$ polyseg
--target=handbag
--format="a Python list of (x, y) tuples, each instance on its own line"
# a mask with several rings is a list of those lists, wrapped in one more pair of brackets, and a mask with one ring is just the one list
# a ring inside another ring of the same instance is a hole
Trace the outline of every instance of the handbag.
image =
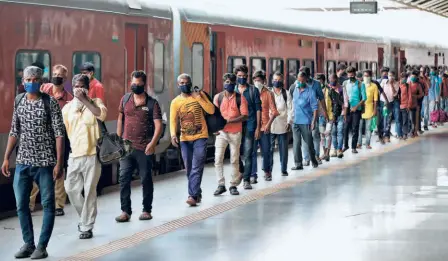
[(97, 120), (101, 133), (100, 137), (97, 141), (96, 152), (97, 150), (97, 155), (99, 162), (103, 165), (108, 165), (116, 163), (121, 159), (127, 156), (132, 153), (133, 149), (131, 141), (124, 139), (120, 137), (115, 133), (109, 133), (104, 122), (99, 120)]

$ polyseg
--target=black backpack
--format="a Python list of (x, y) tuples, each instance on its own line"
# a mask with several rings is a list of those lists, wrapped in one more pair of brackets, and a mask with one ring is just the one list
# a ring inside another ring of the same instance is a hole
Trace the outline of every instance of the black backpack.
[[(147, 101), (146, 105), (148, 109), (147, 113), (150, 120), (149, 134), (151, 138), (152, 137), (153, 137), (155, 130), (155, 128), (153, 120), (153, 111), (154, 105), (157, 100), (146, 94), (147, 100)], [(129, 101), (133, 94), (129, 92), (124, 95), (122, 101), (123, 115), (122, 120), (122, 124), (123, 128), (122, 129), (122, 133), (124, 133), (124, 131), (125, 113), (124, 112), (126, 103)], [(166, 122), (162, 120), (162, 132), (157, 143), (158, 145), (160, 141), (163, 137), (164, 137), (166, 128)]]
[(220, 109), (215, 105), (213, 103), (213, 102), (209, 94), (204, 91), (203, 91), (206, 95), (209, 101), (214, 105), (215, 110), (213, 114), (209, 114), (205, 113), (205, 118), (209, 134), (209, 135), (213, 135), (214, 133), (218, 132), (223, 129), (227, 123), (227, 122), (223, 117), (221, 114)]

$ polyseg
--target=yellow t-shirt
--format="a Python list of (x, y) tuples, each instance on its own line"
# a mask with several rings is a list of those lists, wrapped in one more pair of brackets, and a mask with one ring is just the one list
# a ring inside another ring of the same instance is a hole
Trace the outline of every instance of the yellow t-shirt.
[(364, 105), (365, 109), (365, 111), (362, 115), (363, 120), (364, 119), (369, 119), (373, 117), (374, 111), (374, 103), (378, 102), (379, 96), (379, 91), (375, 83), (371, 83), (367, 85), (366, 86), (366, 91), (367, 99)]
[(63, 118), (67, 133), (68, 139), (69, 137), (72, 152), (69, 157), (74, 158), (84, 156), (96, 155), (96, 149), (97, 141), (100, 136), (99, 125), (98, 127), (97, 119), (102, 121), (106, 120), (107, 110), (100, 98), (96, 98), (91, 100), (101, 111), (100, 117), (97, 117), (88, 109), (84, 106), (81, 112), (76, 110), (73, 100), (66, 104), (62, 110)]
[(214, 105), (209, 101), (205, 94), (201, 92), (199, 96), (195, 98), (191, 96), (185, 97), (182, 95), (177, 96), (171, 103), (170, 110), (170, 130), (171, 136), (175, 136), (177, 131), (178, 121), (180, 122), (180, 141), (192, 141), (203, 138), (208, 138), (208, 132), (207, 125), (205, 120), (204, 111), (209, 114), (213, 114), (215, 109)]

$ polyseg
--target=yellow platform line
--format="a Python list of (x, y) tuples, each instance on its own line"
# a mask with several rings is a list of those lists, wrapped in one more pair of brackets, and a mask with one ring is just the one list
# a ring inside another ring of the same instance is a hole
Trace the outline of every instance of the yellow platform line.
[[(132, 235), (80, 253), (70, 257), (62, 259), (62, 261), (83, 261), (92, 260), (123, 249), (135, 246), (144, 241), (173, 231), (210, 217), (218, 215), (222, 213), (253, 201), (258, 200), (264, 197), (295, 186), (298, 184), (315, 180), (320, 177), (334, 173), (338, 170), (352, 166), (366, 160), (398, 149), (412, 144), (420, 140), (419, 137), (388, 146), (386, 146), (379, 150), (369, 152), (368, 156), (361, 155), (354, 160), (344, 161), (340, 164), (323, 169), (316, 169), (311, 174), (291, 179), (267, 188), (257, 190), (248, 194), (229, 201), (224, 203), (219, 204), (190, 215), (183, 217), (174, 220), (156, 227), (145, 230)], [(432, 131), (429, 135), (441, 133), (448, 130), (440, 128)]]

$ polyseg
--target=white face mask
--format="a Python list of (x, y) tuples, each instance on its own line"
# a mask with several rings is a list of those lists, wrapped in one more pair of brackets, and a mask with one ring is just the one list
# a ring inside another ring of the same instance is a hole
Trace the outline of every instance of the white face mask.
[(263, 89), (263, 84), (262, 83), (257, 81), (258, 82), (254, 82), (254, 86), (257, 87), (261, 92), (262, 87)]
[[(74, 111), (82, 111), (82, 109), (83, 109), (85, 105), (76, 97), (74, 97), (73, 102), (74, 107), (72, 107), (76, 110)], [(86, 94), (87, 96), (88, 91), (87, 89), (83, 89), (84, 94)]]
[(365, 77), (363, 78), (364, 82), (364, 83), (369, 84), (371, 83), (371, 77)]

